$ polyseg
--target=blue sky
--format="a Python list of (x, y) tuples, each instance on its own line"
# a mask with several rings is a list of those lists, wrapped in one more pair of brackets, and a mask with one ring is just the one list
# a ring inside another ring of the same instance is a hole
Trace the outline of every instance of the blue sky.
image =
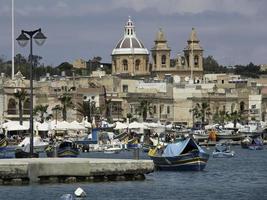
[[(34, 45), (34, 53), (42, 56), (44, 64), (49, 64), (56, 66), (62, 62), (66, 61), (71, 62), (78, 57), (87, 60), (95, 56), (101, 56), (105, 62), (110, 62), (111, 58), (110, 55), (116, 44), (123, 34), (123, 27), (130, 15), (135, 24), (138, 38), (143, 42), (146, 48), (150, 50), (152, 48), (156, 33), (160, 27), (164, 30), (168, 43), (172, 50), (173, 59), (177, 54), (182, 52), (190, 33), (192, 27), (196, 28), (201, 45), (205, 49), (204, 56), (212, 55), (221, 64), (229, 65), (253, 63), (260, 64), (267, 64), (267, 13), (265, 10), (267, 7), (267, 0), (144, 0), (40, 0), (15, 0), (15, 38), (19, 35), (21, 29), (32, 30), (41, 27), (44, 33), (48, 38), (44, 46), (40, 47)], [(6, 59), (11, 59), (11, 0), (0, 0), (0, 56), (4, 55)], [(29, 54), (29, 48), (21, 48), (16, 44), (15, 49), (15, 53), (21, 53), (26, 56)]]

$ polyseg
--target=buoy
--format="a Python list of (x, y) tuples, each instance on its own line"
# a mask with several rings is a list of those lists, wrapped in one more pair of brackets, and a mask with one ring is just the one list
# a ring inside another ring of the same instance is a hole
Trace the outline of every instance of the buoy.
[(74, 193), (76, 196), (77, 197), (86, 197), (86, 193), (83, 189), (79, 187), (79, 188), (76, 189)]

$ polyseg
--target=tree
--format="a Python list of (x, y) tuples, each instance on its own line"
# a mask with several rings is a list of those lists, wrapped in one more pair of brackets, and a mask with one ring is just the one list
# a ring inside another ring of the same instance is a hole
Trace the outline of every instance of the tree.
[(147, 114), (149, 113), (150, 115), (153, 114), (153, 108), (151, 104), (151, 101), (144, 99), (143, 101), (142, 99), (138, 107), (138, 111), (140, 116), (142, 116), (144, 122), (147, 118)]
[(215, 123), (218, 123), (222, 125), (223, 127), (224, 125), (225, 120), (229, 119), (228, 118), (228, 112), (224, 111), (226, 110), (221, 110), (219, 111), (215, 111), (217, 112), (213, 115), (213, 119)]
[(91, 112), (90, 105), (90, 101), (83, 101), (82, 103), (78, 102), (76, 106), (76, 110), (79, 115), (83, 117), (87, 117), (88, 120), (91, 121)]
[(65, 120), (66, 122), (67, 118), (67, 109), (72, 108), (70, 109), (74, 108), (74, 104), (73, 104), (71, 95), (69, 93), (65, 93), (59, 97), (59, 99), (62, 105), (62, 112), (63, 120)]
[(212, 57), (214, 56), (209, 56), (205, 58), (204, 56), (203, 61), (203, 68), (205, 73), (224, 73), (228, 72), (228, 69), (225, 67), (219, 65), (217, 61)]
[(236, 128), (237, 122), (242, 120), (242, 116), (240, 112), (236, 111), (232, 111), (231, 113), (227, 115), (228, 120), (233, 122), (234, 126), (234, 128)]
[(24, 124), (23, 123), (23, 105), (26, 99), (27, 94), (28, 95), (26, 91), (23, 89), (19, 90), (18, 90), (14, 93), (14, 97), (18, 99), (19, 103), (19, 117), (20, 125)]
[(209, 104), (207, 102), (203, 102), (200, 104), (201, 103), (196, 103), (195, 107), (189, 111), (193, 113), (193, 122), (195, 117), (197, 119), (200, 120), (201, 120), (202, 126), (206, 123), (206, 116), (207, 118), (210, 114), (211, 116), (210, 108)]
[(51, 114), (48, 114), (47, 110), (49, 105), (36, 105), (33, 111), (34, 115), (39, 117), (40, 118), (40, 122), (43, 123), (45, 120), (49, 120), (52, 116)]
[(51, 110), (56, 112), (55, 117), (57, 123), (58, 117), (58, 112), (61, 111), (62, 111), (62, 107), (61, 106), (57, 104), (57, 105), (52, 108), (53, 109)]

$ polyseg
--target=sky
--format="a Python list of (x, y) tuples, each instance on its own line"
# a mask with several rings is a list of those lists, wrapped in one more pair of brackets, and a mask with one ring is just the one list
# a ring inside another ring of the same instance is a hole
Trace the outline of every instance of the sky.
[[(72, 62), (79, 57), (88, 60), (96, 56), (101, 56), (104, 62), (111, 62), (111, 54), (112, 50), (123, 35), (124, 26), (130, 16), (136, 27), (136, 34), (148, 50), (152, 49), (157, 31), (162, 27), (171, 50), (171, 57), (174, 58), (183, 52), (193, 26), (196, 29), (200, 43), (204, 50), (204, 56), (212, 55), (221, 65), (247, 64), (251, 62), (258, 64), (267, 64), (267, 0), (261, 0), (86, 0), (15, 0), (15, 38), (20, 34), (21, 30), (34, 30), (40, 28), (47, 37), (46, 43), (41, 47), (34, 44), (32, 53), (42, 56), (44, 64), (56, 66), (63, 62)], [(0, 55), (7, 60), (11, 60), (11, 0), (0, 0)], [(25, 56), (29, 55), (29, 46), (22, 48), (15, 41), (15, 54), (20, 53)]]

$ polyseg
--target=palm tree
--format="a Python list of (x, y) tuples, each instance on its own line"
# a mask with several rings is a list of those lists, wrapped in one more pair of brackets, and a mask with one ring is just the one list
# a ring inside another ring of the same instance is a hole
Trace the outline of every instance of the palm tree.
[(78, 102), (76, 106), (76, 110), (79, 115), (83, 117), (87, 117), (88, 120), (91, 121), (91, 112), (90, 105), (90, 101), (83, 101), (82, 103)]
[(20, 90), (16, 90), (18, 91), (14, 93), (14, 97), (18, 99), (19, 103), (19, 117), (20, 125), (24, 124), (23, 123), (23, 103), (25, 102), (27, 94), (26, 90), (22, 89)]
[(147, 115), (148, 113), (151, 114), (153, 113), (153, 108), (151, 104), (151, 101), (144, 99), (143, 101), (142, 99), (138, 107), (139, 115), (141, 115), (143, 119), (144, 122), (147, 119)]
[(207, 118), (210, 114), (211, 116), (210, 108), (209, 104), (206, 102), (202, 102), (201, 104), (199, 103), (196, 104), (194, 108), (189, 111), (193, 113), (193, 119), (195, 118), (201, 120), (202, 126), (203, 126), (206, 121), (206, 116)]
[(74, 108), (74, 104), (73, 104), (71, 95), (67, 93), (65, 93), (59, 97), (59, 99), (62, 105), (62, 112), (63, 120), (66, 121), (67, 119), (67, 109), (70, 108)]
[(219, 123), (220, 124), (224, 127), (224, 124), (225, 120), (228, 120), (228, 112), (227, 112), (224, 110), (219, 110), (221, 111), (217, 111), (213, 116), (213, 119), (215, 123)]
[(36, 115), (40, 117), (40, 121), (42, 124), (45, 120), (49, 120), (52, 116), (51, 114), (48, 114), (47, 110), (49, 105), (36, 105), (33, 111), (34, 115)]
[(234, 127), (235, 128), (236, 128), (237, 122), (242, 120), (242, 116), (241, 112), (236, 111), (232, 111), (231, 113), (227, 115), (229, 121), (233, 121)]
[(56, 122), (57, 124), (58, 115), (58, 111), (62, 111), (62, 107), (61, 106), (57, 104), (57, 105), (52, 108), (53, 109), (51, 110), (56, 112), (55, 119), (56, 117)]

